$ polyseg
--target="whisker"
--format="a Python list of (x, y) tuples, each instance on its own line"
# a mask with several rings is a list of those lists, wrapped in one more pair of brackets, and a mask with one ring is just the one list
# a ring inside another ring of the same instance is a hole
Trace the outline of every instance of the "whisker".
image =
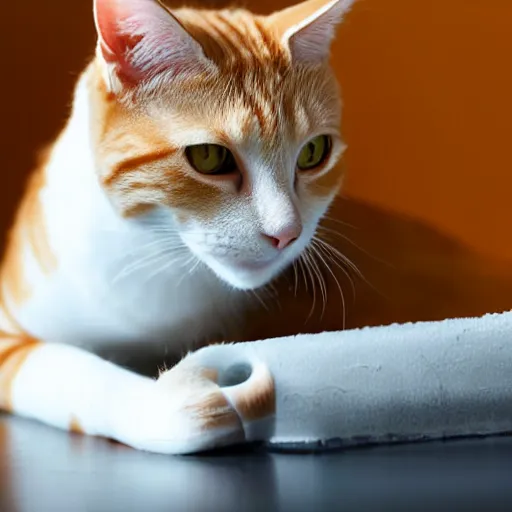
[(304, 280), (306, 292), (308, 292), (308, 284), (304, 267), (304, 262), (303, 255), (302, 253), (297, 261), (297, 262), (300, 267), (301, 272)]
[(249, 290), (249, 291), (258, 301), (266, 311), (269, 311), (269, 309), (267, 305), (264, 301), (259, 295), (256, 290)]
[[(321, 247), (319, 244), (318, 249), (319, 250), (318, 255), (321, 260), (326, 268), (333, 278), (336, 284), (339, 291), (342, 303), (342, 319), (343, 317), (342, 323), (343, 331), (346, 327), (346, 303), (344, 294), (340, 283), (334, 272), (332, 270), (329, 265), (325, 260), (320, 252)], [(315, 240), (313, 240), (312, 244), (315, 244)], [(354, 291), (354, 298), (355, 296), (355, 289)], [(352, 285), (353, 287), (353, 283), (351, 280)]]
[(168, 269), (173, 266), (181, 260), (182, 258), (178, 257), (166, 262), (161, 266), (147, 276), (145, 278), (142, 284), (143, 286), (147, 283), (152, 279), (157, 276), (163, 274)]
[(330, 222), (333, 222), (352, 229), (356, 230), (360, 229), (358, 227), (346, 222), (340, 220), (335, 218), (328, 215), (324, 215), (323, 218)]
[(325, 279), (317, 263), (316, 258), (316, 249), (314, 245), (310, 245), (307, 249), (310, 253), (312, 270), (316, 276), (318, 280), (319, 285), (322, 298), (322, 306), (321, 319), (324, 317), (326, 308), (327, 300), (327, 289)]
[(315, 281), (311, 270), (309, 261), (310, 261), (309, 255), (306, 250), (302, 255), (304, 263), (304, 267), (308, 275), (311, 280), (313, 299), (312, 306), (309, 314), (306, 320), (306, 324), (310, 320), (314, 312), (316, 304), (316, 292)]
[[(183, 242), (177, 243), (174, 239), (167, 237), (159, 237), (157, 240), (153, 239), (146, 243), (141, 245), (134, 244), (125, 252), (116, 257), (112, 258), (114, 262), (120, 262), (125, 259), (129, 258), (133, 260), (133, 257), (142, 252), (143, 253), (156, 246), (160, 245), (162, 250), (172, 252), (180, 252), (188, 248)], [(151, 256), (150, 254), (142, 255), (142, 258), (146, 258)], [(136, 263), (133, 261), (127, 265)]]
[(319, 226), (318, 229), (337, 236), (344, 240), (363, 253), (375, 261), (395, 270), (397, 268), (390, 263), (372, 254), (363, 248), (347, 236), (335, 230), (328, 228), (324, 226)]
[(111, 282), (114, 286), (119, 280), (127, 277), (138, 270), (150, 265), (155, 262), (162, 258), (167, 256), (169, 252), (167, 248), (160, 251), (145, 256), (145, 257), (137, 259), (129, 264), (123, 267), (116, 275)]
[(275, 284), (272, 281), (265, 286), (264, 290), (268, 291), (267, 292), (271, 291), (273, 294), (272, 298), (277, 298), (279, 294)]
[(126, 274), (130, 274), (139, 268), (139, 265), (142, 269), (144, 263), (149, 261), (150, 263), (155, 257), (176, 255), (188, 251), (188, 247), (184, 246), (176, 248), (169, 246), (164, 246), (160, 248), (160, 249), (145, 255), (132, 261), (123, 267), (116, 277), (113, 281), (114, 282), (121, 278), (126, 277)]
[(189, 276), (192, 276), (195, 271), (199, 266), (201, 264), (201, 260), (198, 258), (195, 259), (197, 260), (196, 262), (189, 271)]
[(353, 262), (346, 256), (337, 249), (327, 242), (320, 238), (316, 237), (314, 238), (324, 245), (324, 247), (329, 249), (335, 258), (345, 265), (348, 265), (351, 270), (368, 286), (384, 299), (389, 300), (389, 297), (382, 293), (377, 287), (373, 285)]
[(353, 279), (349, 272), (344, 266), (344, 264), (348, 264), (350, 270), (356, 271), (356, 274), (364, 280), (364, 278), (355, 265), (350, 265), (351, 261), (346, 258), (349, 263), (344, 259), (341, 259), (341, 255), (336, 254), (335, 249), (323, 240), (315, 236), (312, 241), (318, 243), (318, 246), (334, 265), (336, 265), (347, 278), (350, 284), (354, 302), (356, 297), (356, 293), (355, 284)]
[(133, 248), (130, 252), (130, 254), (148, 249), (156, 245), (166, 245), (168, 249), (172, 251), (181, 248), (185, 247), (187, 246), (183, 243), (176, 245), (173, 243), (174, 239), (167, 237), (165, 238), (160, 238), (151, 241), (144, 245)]
[(325, 240), (318, 236), (314, 236), (314, 238), (327, 248), (352, 270), (355, 273), (361, 278), (364, 279), (363, 275), (359, 268), (344, 254), (339, 250)]
[(294, 278), (294, 296), (297, 297), (298, 289), (298, 275), (297, 262), (295, 261), (293, 262)]
[[(188, 266), (193, 263), (196, 258), (196, 257), (193, 253), (188, 260), (183, 263), (182, 264), (181, 266), (186, 268)], [(176, 285), (176, 288), (178, 288), (185, 278), (189, 276), (189, 273), (185, 272), (183, 272), (183, 274), (180, 279)]]

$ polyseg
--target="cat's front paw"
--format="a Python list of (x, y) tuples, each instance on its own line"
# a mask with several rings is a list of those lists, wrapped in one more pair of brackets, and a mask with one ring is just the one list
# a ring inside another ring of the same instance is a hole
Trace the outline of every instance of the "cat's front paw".
[(160, 453), (177, 454), (188, 454), (257, 440), (258, 432), (262, 424), (271, 424), (275, 409), (275, 398), (274, 381), (266, 366), (260, 363), (251, 364), (236, 362), (229, 363), (229, 358), (222, 358), (226, 347), (210, 347), (190, 355), (172, 369), (162, 374), (153, 385), (146, 402), (139, 411), (140, 415), (134, 423), (139, 427), (133, 430), (129, 444), (137, 448)]

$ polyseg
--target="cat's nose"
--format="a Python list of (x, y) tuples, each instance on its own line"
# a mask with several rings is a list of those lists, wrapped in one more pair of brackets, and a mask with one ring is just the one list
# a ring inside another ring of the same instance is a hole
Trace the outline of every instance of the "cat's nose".
[(271, 244), (271, 245), (279, 250), (282, 250), (289, 246), (299, 238), (301, 234), (302, 230), (302, 226), (296, 225), (292, 225), (284, 228), (275, 233), (269, 234), (263, 233), (264, 238), (266, 238)]

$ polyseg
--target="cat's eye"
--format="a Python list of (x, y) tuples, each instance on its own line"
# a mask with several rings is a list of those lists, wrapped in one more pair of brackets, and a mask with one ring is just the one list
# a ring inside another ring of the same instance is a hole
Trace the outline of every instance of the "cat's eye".
[(327, 135), (321, 135), (312, 139), (307, 143), (303, 147), (301, 150), (297, 160), (297, 167), (301, 170), (311, 170), (318, 167), (326, 161), (331, 151), (332, 141), (331, 137)]
[(215, 144), (201, 144), (187, 147), (185, 151), (186, 156), (191, 166), (197, 171), (203, 174), (211, 175), (226, 174), (235, 170), (236, 164), (233, 155), (228, 149), (223, 146)]

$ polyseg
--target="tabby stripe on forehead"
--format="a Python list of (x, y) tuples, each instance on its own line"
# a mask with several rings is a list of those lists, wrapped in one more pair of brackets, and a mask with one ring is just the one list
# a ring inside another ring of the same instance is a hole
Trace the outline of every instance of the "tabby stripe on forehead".
[[(228, 30), (232, 33), (230, 34), (235, 36), (240, 46), (246, 48), (251, 51), (251, 56), (256, 60), (260, 61), (259, 49), (254, 45), (252, 40), (237, 27), (231, 23), (231, 21), (219, 13), (217, 17), (219, 21), (221, 21), (227, 30)], [(239, 48), (235, 46), (237, 49)]]
[(212, 24), (211, 27), (214, 31), (216, 35), (221, 41), (226, 50), (226, 53), (230, 53), (236, 56), (240, 54), (239, 49), (235, 42), (231, 39), (223, 32), (219, 26)]
[(256, 99), (251, 96), (251, 105), (260, 125), (262, 133), (268, 137), (274, 136), (278, 132), (279, 122), (277, 112), (275, 112), (275, 102), (270, 97), (269, 91), (262, 86), (258, 91), (261, 96), (265, 96), (262, 99), (271, 110), (271, 115), (265, 115), (265, 114), (261, 105)]
[[(243, 96), (243, 99), (247, 107), (253, 112), (256, 117), (261, 130), (262, 134), (272, 135), (275, 131), (278, 125), (277, 119), (267, 118), (261, 105), (257, 98), (255, 97), (252, 83), (246, 81), (240, 84), (240, 92)], [(257, 87), (257, 91), (260, 96), (264, 96), (263, 101), (272, 106), (273, 103), (268, 90), (261, 84)]]
[(262, 132), (265, 132), (266, 120), (264, 113), (260, 105), (256, 103), (253, 103), (252, 108), (253, 111), (256, 116)]
[(261, 41), (266, 48), (270, 56), (279, 57), (283, 54), (278, 48), (274, 39), (270, 35), (267, 28), (262, 24), (260, 20), (254, 18), (254, 26), (258, 31), (260, 35)]
[[(273, 83), (269, 79), (269, 83), (258, 83), (255, 89), (252, 83), (244, 84), (243, 89), (244, 97), (254, 112), (260, 125), (262, 133), (271, 136), (276, 134), (279, 125), (279, 121), (275, 107), (277, 99), (272, 93), (269, 88), (269, 85)], [(263, 110), (262, 103), (266, 104), (272, 111), (272, 115), (266, 116)], [(258, 98), (254, 95), (254, 88), (257, 92)]]
[(103, 178), (103, 184), (109, 186), (113, 184), (129, 172), (137, 169), (137, 168), (163, 160), (175, 154), (179, 150), (176, 148), (167, 148), (155, 152), (142, 155), (135, 156), (122, 161), (115, 165), (109, 174)]

